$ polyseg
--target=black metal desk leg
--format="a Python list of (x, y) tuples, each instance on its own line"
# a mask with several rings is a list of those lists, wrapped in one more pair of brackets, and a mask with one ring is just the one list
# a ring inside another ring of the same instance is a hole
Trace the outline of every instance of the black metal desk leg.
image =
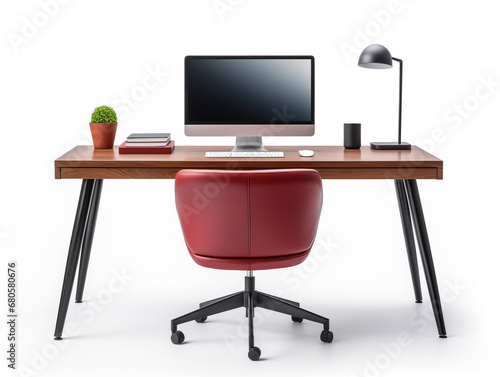
[(85, 284), (89, 261), (98, 212), (103, 181), (102, 179), (96, 179), (93, 188), (88, 217), (83, 238), (83, 242), (79, 269), (76, 296), (76, 302), (81, 304)]
[(94, 183), (94, 180), (84, 179), (82, 185), (70, 243), (67, 261), (59, 307), (54, 336), (55, 340), (61, 340), (65, 321), (68, 308), (73, 285), (79, 256), (82, 243), (83, 235), (88, 214), (91, 196)]
[(396, 191), (405, 241), (409, 264), (415, 297), (415, 301), (418, 303), (422, 303), (422, 297), (416, 252), (415, 241), (412, 226), (407, 196), (403, 180), (395, 180)]
[(419, 246), (423, 266), (430, 296), (438, 331), (441, 338), (445, 338), (447, 337), (438, 287), (432, 255), (427, 231), (422, 207), (419, 194), (416, 180), (405, 180), (406, 189), (407, 189), (411, 212)]

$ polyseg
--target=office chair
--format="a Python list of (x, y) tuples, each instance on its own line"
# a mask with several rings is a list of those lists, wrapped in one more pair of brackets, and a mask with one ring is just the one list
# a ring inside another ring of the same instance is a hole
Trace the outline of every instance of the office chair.
[(183, 333), (177, 330), (177, 326), (188, 321), (204, 322), (208, 316), (245, 306), (249, 324), (249, 358), (254, 361), (260, 358), (261, 350), (254, 345), (254, 331), (253, 326), (254, 308), (259, 307), (289, 315), (293, 322), (301, 322), (305, 319), (322, 324), (321, 341), (331, 343), (334, 335), (329, 329), (329, 319), (300, 308), (299, 303), (256, 291), (253, 271), (289, 267), (302, 263), (309, 254), (316, 235), (322, 204), (322, 183), (318, 171), (306, 169), (289, 169), (283, 170), (234, 171), (204, 170), (182, 170), (176, 174), (175, 191), (176, 206), (188, 251), (196, 263), (204, 267), (226, 270), (246, 270), (245, 287), (243, 291), (201, 303), (198, 309), (171, 321), (171, 341), (175, 344), (181, 344), (185, 338)]

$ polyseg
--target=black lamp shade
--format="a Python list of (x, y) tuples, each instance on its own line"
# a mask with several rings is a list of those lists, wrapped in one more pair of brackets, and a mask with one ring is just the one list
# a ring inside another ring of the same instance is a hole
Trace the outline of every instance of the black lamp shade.
[(364, 49), (359, 57), (358, 66), (365, 68), (380, 69), (386, 69), (392, 67), (392, 57), (390, 53), (387, 48), (379, 44), (372, 44)]

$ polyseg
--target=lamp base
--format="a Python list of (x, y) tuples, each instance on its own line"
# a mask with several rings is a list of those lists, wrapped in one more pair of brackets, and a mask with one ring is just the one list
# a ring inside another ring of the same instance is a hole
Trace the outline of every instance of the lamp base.
[(401, 142), (400, 144), (396, 142), (371, 142), (370, 145), (371, 149), (380, 150), (411, 150), (411, 144), (405, 142)]

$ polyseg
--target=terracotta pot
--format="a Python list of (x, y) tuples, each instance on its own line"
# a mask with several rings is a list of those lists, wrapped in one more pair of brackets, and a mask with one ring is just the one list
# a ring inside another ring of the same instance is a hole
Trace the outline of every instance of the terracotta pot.
[(109, 149), (113, 148), (114, 142), (117, 126), (117, 122), (113, 123), (90, 123), (89, 122), (94, 145), (94, 148), (99, 149)]

